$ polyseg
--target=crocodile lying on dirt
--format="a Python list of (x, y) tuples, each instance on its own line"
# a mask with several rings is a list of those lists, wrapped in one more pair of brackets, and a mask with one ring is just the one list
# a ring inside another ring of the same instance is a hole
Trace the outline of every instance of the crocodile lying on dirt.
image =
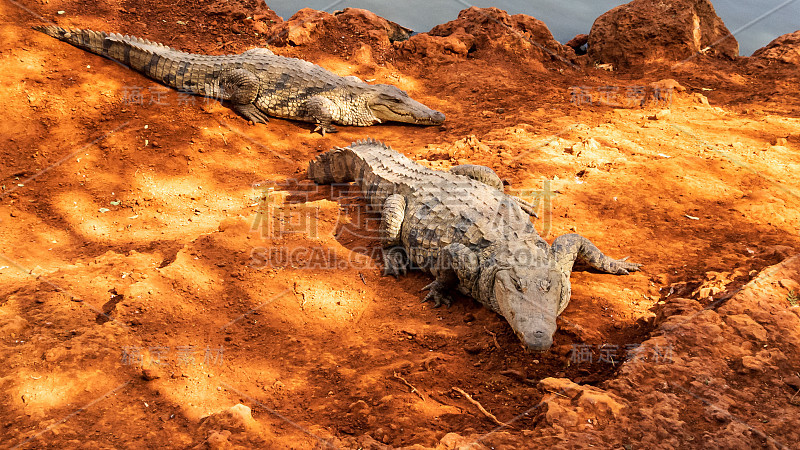
[(430, 290), (424, 301), (450, 305), (449, 291), (456, 288), (504, 317), (524, 344), (532, 350), (546, 350), (551, 346), (556, 328), (556, 318), (567, 306), (571, 294), (570, 276), (575, 259), (581, 259), (592, 268), (612, 274), (625, 275), (640, 268), (639, 264), (609, 258), (587, 239), (577, 234), (561, 235), (550, 246), (537, 233), (526, 212), (517, 199), (501, 191), (502, 184), (491, 168), (480, 166), (455, 166), (448, 172), (436, 171), (420, 165), (377, 140), (357, 141), (346, 148), (335, 148), (318, 156), (309, 163), (308, 178), (319, 184), (355, 181), (364, 193), (369, 209), (382, 213), (381, 237), (384, 248), (384, 274), (401, 275), (412, 265), (431, 272), (437, 279), (424, 288)]
[(183, 92), (229, 101), (233, 110), (255, 123), (266, 123), (269, 116), (312, 122), (322, 134), (336, 131), (332, 123), (356, 126), (367, 126), (388, 121), (425, 125), (438, 125), (446, 119), (443, 113), (429, 108), (409, 97), (406, 92), (394, 86), (383, 84), (369, 85), (355, 76), (341, 77), (307, 61), (279, 56), (264, 48), (255, 48), (236, 55), (213, 56), (185, 53), (157, 43), (131, 36), (77, 29), (68, 30), (55, 26), (36, 26), (34, 29), (78, 47), (119, 62), (165, 85)]

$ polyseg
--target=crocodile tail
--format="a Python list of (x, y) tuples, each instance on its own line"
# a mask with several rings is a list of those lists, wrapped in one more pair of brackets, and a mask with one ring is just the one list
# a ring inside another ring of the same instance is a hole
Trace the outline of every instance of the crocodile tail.
[(183, 81), (184, 78), (189, 79), (194, 55), (178, 51), (164, 45), (132, 36), (81, 29), (65, 29), (61, 27), (52, 25), (33, 26), (36, 30), (80, 48), (116, 61), (166, 85), (175, 88), (197, 93), (195, 89), (187, 88)]
[(343, 183), (355, 181), (356, 171), (356, 155), (348, 148), (341, 148), (337, 147), (315, 157), (309, 164), (307, 175), (309, 179), (319, 184)]
[(71, 44), (75, 46), (99, 55), (108, 56), (104, 51), (104, 42), (109, 35), (106, 33), (80, 29), (65, 29), (61, 27), (53, 25), (32, 26), (33, 29), (41, 32), (55, 38)]

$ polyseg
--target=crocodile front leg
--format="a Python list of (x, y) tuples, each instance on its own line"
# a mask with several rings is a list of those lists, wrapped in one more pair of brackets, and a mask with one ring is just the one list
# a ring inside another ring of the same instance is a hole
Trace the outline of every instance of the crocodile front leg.
[(327, 131), (333, 133), (338, 131), (332, 124), (336, 115), (338, 108), (333, 101), (327, 98), (319, 96), (312, 96), (305, 101), (304, 106), (307, 116), (318, 126), (311, 132), (319, 132), (324, 136)]
[(474, 278), (478, 270), (478, 258), (476, 254), (463, 244), (455, 243), (446, 246), (440, 250), (434, 267), (431, 268), (431, 272), (437, 279), (421, 290), (430, 290), (423, 302), (434, 301), (434, 307), (439, 307), (443, 303), (449, 307), (453, 301), (449, 293), (458, 286), (460, 281)]
[(557, 262), (559, 269), (567, 273), (571, 272), (574, 263), (578, 258), (593, 268), (603, 272), (619, 275), (627, 275), (633, 271), (638, 271), (642, 264), (627, 262), (627, 257), (622, 259), (614, 259), (605, 255), (588, 239), (577, 234), (567, 234), (557, 237), (550, 248), (553, 253)]
[(558, 316), (566, 309), (571, 297), (570, 275), (575, 262), (578, 258), (597, 270), (613, 274), (626, 275), (633, 271), (639, 271), (641, 264), (626, 262), (627, 258), (616, 260), (605, 255), (593, 244), (588, 239), (577, 234), (566, 234), (556, 238), (551, 247), (551, 253), (555, 260), (557, 268), (561, 273), (562, 280), (559, 306), (557, 312)]
[(219, 81), (221, 97), (230, 101), (232, 109), (247, 119), (255, 123), (265, 123), (269, 120), (267, 115), (256, 107), (253, 103), (258, 96), (260, 89), (260, 81), (255, 74), (247, 70), (240, 68), (223, 71), (219, 77)]
[[(490, 168), (485, 166), (468, 164), (454, 166), (448, 170), (449, 172), (457, 175), (461, 175), (482, 183), (494, 188), (504, 193), (504, 185), (500, 177)], [(533, 217), (538, 218), (535, 207), (528, 202), (516, 196), (509, 196), (516, 201), (524, 212)]]
[(380, 225), (380, 234), (383, 247), (384, 276), (388, 275), (397, 276), (406, 274), (409, 263), (406, 253), (401, 244), (400, 237), (401, 229), (405, 214), (406, 204), (405, 198), (399, 194), (392, 194), (385, 201), (382, 210), (382, 219)]

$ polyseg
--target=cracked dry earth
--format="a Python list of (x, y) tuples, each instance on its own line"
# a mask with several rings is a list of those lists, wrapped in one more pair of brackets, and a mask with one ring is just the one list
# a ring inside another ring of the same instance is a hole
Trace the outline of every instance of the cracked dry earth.
[[(552, 60), (524, 65), (511, 37), (502, 52), (479, 49), (459, 58), (395, 51), (399, 43), (377, 42), (356, 22), (300, 45), (274, 46), (275, 53), (304, 58), (339, 73), (394, 84), (448, 116), (444, 127), (425, 128), (385, 125), (318, 136), (306, 124), (274, 119), (267, 126), (250, 126), (219, 102), (185, 98), (119, 66), (30, 30), (40, 15), (64, 25), (134, 34), (190, 51), (219, 54), (259, 46), (272, 25), (267, 11), (255, 22), (206, 2), (192, 9), (156, 1), (50, 2), (0, 2), (0, 57), (3, 63), (0, 181), (0, 443), (11, 448), (323, 448), (528, 448), (542, 446), (620, 448), (792, 448), (800, 439), (800, 347), (798, 202), (800, 131), (796, 72), (779, 68), (753, 70), (744, 59), (725, 63), (701, 57), (679, 68), (615, 74)], [(536, 227), (549, 242), (559, 234), (578, 231), (615, 258), (629, 255), (645, 269), (624, 278), (577, 270), (572, 276), (573, 294), (549, 353), (526, 353), (503, 319), (464, 297), (447, 310), (418, 303), (430, 276), (416, 272), (398, 279), (380, 277), (375, 222), (356, 193), (345, 186), (315, 187), (303, 177), (307, 162), (320, 152), (367, 136), (377, 138), (425, 165), (441, 170), (465, 162), (491, 166), (514, 188), (543, 199)], [(623, 105), (575, 104), (571, 86), (642, 86), (671, 77), (680, 84), (669, 104)], [(508, 426), (499, 427), (456, 387)]]

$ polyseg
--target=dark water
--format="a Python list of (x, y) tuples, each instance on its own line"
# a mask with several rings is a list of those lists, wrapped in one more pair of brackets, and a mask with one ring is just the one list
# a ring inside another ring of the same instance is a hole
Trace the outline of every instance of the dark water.
[[(499, 0), (495, 1), (435, 0), (382, 1), (372, 0), (308, 0), (300, 2), (283, 0), (266, 0), (267, 4), (283, 18), (287, 19), (298, 10), (305, 7), (331, 12), (349, 7), (363, 8), (419, 32), (427, 31), (435, 25), (455, 19), (459, 11), (473, 5), (481, 7), (494, 6), (505, 10), (512, 14), (522, 13), (530, 15), (545, 22), (557, 40), (563, 43), (580, 33), (588, 33), (595, 18), (611, 8), (628, 2), (608, 0), (579, 0), (575, 1), (543, 0)], [(739, 42), (741, 55), (748, 55), (780, 35), (800, 30), (800, 0), (718, 0), (712, 1), (718, 14)]]

